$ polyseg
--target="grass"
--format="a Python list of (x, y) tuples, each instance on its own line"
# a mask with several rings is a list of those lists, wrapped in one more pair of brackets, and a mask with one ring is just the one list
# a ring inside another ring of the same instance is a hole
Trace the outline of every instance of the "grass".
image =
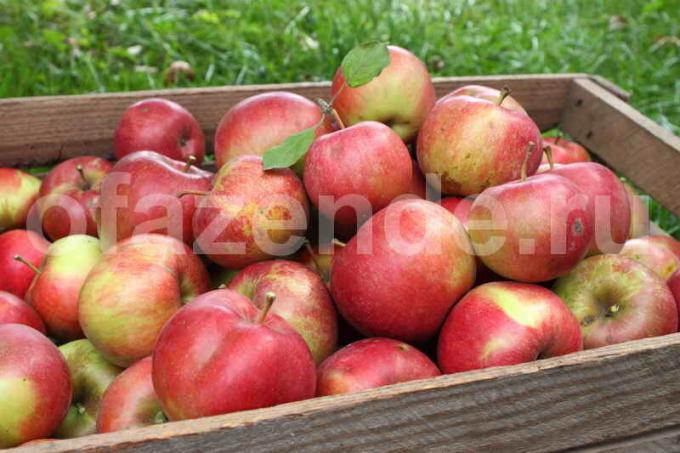
[[(165, 87), (288, 82), (330, 79), (342, 56), (355, 44), (372, 39), (386, 40), (412, 50), (426, 62), (433, 75), (463, 75), (568, 72), (590, 72), (605, 76), (633, 94), (631, 104), (676, 134), (680, 134), (680, 0), (515, 0), (390, 1), (386, 0), (306, 1), (284, 0), (256, 1), (177, 0), (173, 1), (99, 0), (86, 2), (71, 0), (0, 0), (0, 97), (134, 90)], [(183, 78), (172, 84), (165, 82), (165, 70), (176, 60), (186, 60), (196, 73), (193, 80)], [(652, 213), (662, 226), (680, 237), (680, 222), (653, 202)]]

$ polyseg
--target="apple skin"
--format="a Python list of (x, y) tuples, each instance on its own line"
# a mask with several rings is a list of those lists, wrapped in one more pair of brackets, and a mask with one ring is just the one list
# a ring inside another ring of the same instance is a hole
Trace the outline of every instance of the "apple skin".
[[(545, 137), (543, 140), (544, 145), (550, 145), (552, 153), (553, 164), (568, 164), (580, 162), (587, 162), (591, 161), (591, 157), (584, 147), (576, 143), (560, 137)], [(544, 154), (542, 159), (542, 163), (549, 163), (547, 156)]]
[[(283, 256), (294, 253), (301, 244), (295, 237), (302, 239), (306, 231), (309, 218), (309, 208), (303, 184), (291, 169), (281, 169), (264, 171), (261, 156), (245, 155), (233, 159), (220, 168), (213, 181), (213, 187), (209, 194), (201, 198), (194, 215), (194, 233), (197, 243), (210, 260), (225, 268), (239, 269), (253, 263), (271, 258), (274, 254), (264, 250), (258, 242), (265, 240), (277, 246), (276, 255)], [(243, 244), (243, 250), (237, 250), (233, 244)]]
[(0, 448), (10, 448), (32, 440), (48, 437), (60, 423), (66, 414), (70, 404), (72, 392), (68, 366), (58, 349), (42, 334), (33, 328), (19, 324), (2, 324), (0, 328), (0, 408)]
[(189, 419), (238, 411), (260, 408), (311, 398), (315, 395), (316, 379), (315, 365), (304, 339), (277, 314), (267, 313), (261, 323), (257, 321), (261, 314), (247, 298), (231, 290), (223, 289), (205, 293), (179, 311), (164, 327), (153, 355), (153, 382), (164, 412), (172, 420)]
[(679, 313), (680, 313), (680, 270), (677, 270), (671, 277), (667, 282), (670, 290), (673, 295), (674, 296)]
[(27, 230), (12, 230), (0, 234), (0, 269), (2, 269), (2, 277), (0, 281), (0, 291), (7, 291), (24, 300), (27, 291), (35, 275), (34, 271), (24, 264), (15, 260), (15, 256), (20, 256), (35, 266), (39, 268), (50, 244), (42, 236)]
[(667, 280), (680, 268), (680, 257), (675, 254), (672, 249), (659, 241), (655, 241), (654, 236), (646, 236), (638, 238), (629, 239), (624, 245), (619, 254), (632, 259), (646, 266), (659, 275), (662, 279)]
[(579, 323), (560, 298), (551, 291), (541, 286), (523, 283), (503, 281), (488, 283), (477, 287), (469, 292), (454, 306), (442, 328), (438, 344), (438, 363), (443, 373), (454, 373), (497, 366), (510, 365), (528, 362), (538, 359), (558, 356), (582, 350), (583, 345)]
[[(331, 274), (331, 294), (339, 311), (348, 322), (366, 336), (382, 336), (410, 342), (423, 342), (434, 336), (444, 320), (449, 309), (472, 285), (475, 279), (475, 263), (468, 237), (462, 224), (444, 208), (432, 202), (416, 199), (399, 200), (377, 213), (360, 228), (357, 234), (335, 257)], [(369, 244), (373, 248), (368, 252), (362, 249)], [(397, 234), (401, 238), (398, 243), (393, 242)]]
[(580, 322), (584, 340), (584, 349), (590, 349), (632, 340), (669, 334), (678, 331), (678, 312), (674, 298), (664, 280), (647, 267), (625, 256), (613, 254), (592, 256), (582, 261), (568, 274), (558, 279), (553, 288), (556, 294), (561, 297)]
[(680, 241), (678, 241), (672, 237), (667, 235), (660, 235), (651, 235), (646, 238), (649, 243), (664, 247), (671, 251), (680, 259)]
[(367, 338), (348, 345), (333, 354), (320, 365), (317, 372), (317, 396), (323, 396), (352, 393), (388, 385), (415, 380), (431, 378), (442, 375), (436, 365), (423, 353), (414, 347), (402, 342), (387, 338)]
[(330, 287), (330, 279), (334, 256), (346, 245), (338, 241), (334, 241), (332, 245), (321, 249), (317, 246), (311, 246), (311, 252), (305, 248), (301, 249), (298, 258), (300, 262), (318, 274), (323, 280), (327, 287)]
[(107, 362), (95, 348), (91, 342), (85, 339), (81, 339), (61, 345), (59, 349), (65, 360), (70, 372), (73, 397), (66, 416), (53, 434), (58, 438), (74, 438), (96, 433), (96, 422), (102, 398), (105, 391), (121, 371), (119, 367)]
[[(516, 181), (487, 189), (475, 199), (469, 214), (469, 233), (478, 256), (491, 271), (508, 279), (531, 283), (548, 281), (571, 270), (585, 255), (592, 241), (594, 224), (587, 196), (573, 183), (560, 176), (544, 173), (530, 177), (523, 181)], [(553, 235), (558, 242), (559, 248), (553, 247)], [(506, 227), (502, 221), (502, 214), (507, 222)]]
[(229, 284), (228, 288), (237, 292), (251, 300), (260, 311), (265, 305), (266, 294), (270, 292), (276, 295), (276, 302), (269, 311), (279, 316), (301, 335), (307, 344), (317, 365), (336, 350), (338, 337), (337, 314), (325, 284), (317, 274), (300, 263), (283, 260), (273, 260), (253, 264), (243, 269)]
[[(40, 189), (42, 226), (45, 233), (50, 239), (54, 241), (72, 234), (86, 234), (92, 236), (97, 236), (96, 212), (98, 208), (100, 184), (105, 175), (111, 170), (114, 164), (104, 159), (93, 156), (81, 156), (64, 161), (53, 168), (44, 179)], [(70, 197), (69, 203), (58, 207), (56, 203), (63, 197)], [(82, 167), (82, 177), (78, 170), (78, 166)], [(71, 199), (76, 203), (70, 203)]]
[[(496, 103), (501, 95), (501, 91), (487, 86), (475, 85), (466, 85), (453, 91), (441, 98), (438, 102), (453, 96), (468, 96), (485, 100)], [(504, 107), (521, 113), (527, 114), (526, 110), (511, 96), (509, 95), (505, 97), (502, 103)]]
[(46, 329), (43, 321), (35, 310), (28, 304), (13, 294), (5, 291), (0, 291), (0, 325), (5, 324), (23, 324), (38, 330), (41, 334), (46, 334)]
[(152, 353), (159, 333), (165, 323), (181, 306), (209, 289), (209, 276), (201, 261), (185, 244), (171, 237), (153, 234), (135, 236), (121, 242), (115, 247), (105, 252), (100, 261), (90, 272), (81, 289), (78, 306), (80, 324), (86, 336), (109, 362), (125, 367)]
[(288, 137), (321, 123), (316, 129), (317, 137), (333, 131), (330, 121), (321, 122), (323, 114), (318, 105), (312, 101), (295, 93), (280, 91), (260, 94), (246, 98), (235, 105), (223, 116), (218, 125), (215, 134), (215, 156), (217, 167), (221, 167), (233, 158), (244, 155), (262, 155), (271, 148), (282, 143)]
[(421, 172), (419, 166), (415, 160), (411, 160), (412, 169), (412, 173), (411, 184), (409, 190), (405, 193), (408, 194), (413, 195), (421, 199), (427, 199), (427, 184), (424, 176)]
[(33, 176), (20, 170), (12, 168), (0, 168), (0, 232), (16, 228), (21, 228), (25, 226), (30, 209), (38, 197), (41, 184), (41, 180)]
[(623, 181), (623, 185), (627, 192), (630, 209), (630, 219), (629, 238), (636, 238), (649, 235), (650, 233), (650, 229), (649, 208), (643, 199), (631, 185)]
[(347, 127), (361, 122), (370, 120), (384, 123), (391, 127), (405, 142), (412, 140), (416, 135), (426, 116), (436, 101), (436, 96), (433, 84), (427, 68), (420, 59), (407, 50), (396, 46), (388, 46), (390, 63), (379, 75), (365, 85), (353, 88), (346, 85), (342, 69), (338, 69), (333, 79), (331, 89), (331, 97), (334, 98), (333, 106)]
[(154, 151), (175, 160), (186, 161), (192, 155), (196, 160), (196, 164), (200, 164), (204, 160), (205, 146), (205, 140), (203, 132), (198, 122), (190, 112), (175, 102), (169, 100), (157, 98), (150, 98), (134, 103), (125, 110), (114, 133), (115, 158), (119, 160), (133, 152), (147, 150)]
[[(190, 245), (193, 239), (192, 219), (197, 203), (196, 195), (185, 195), (178, 199), (178, 194), (185, 190), (208, 191), (213, 175), (192, 165), (187, 169), (187, 164), (167, 157), (152, 151), (140, 151), (128, 155), (119, 161), (103, 181), (101, 199), (102, 209), (99, 221), (99, 231), (104, 249), (108, 249), (117, 242), (139, 233), (154, 233), (170, 235)], [(113, 200), (122, 196), (126, 206), (117, 208)], [(169, 211), (165, 207), (179, 201), (178, 209)], [(150, 206), (143, 206), (144, 200), (158, 200)], [(148, 226), (144, 231), (138, 231), (141, 224)], [(154, 221), (161, 221), (162, 225), (154, 225)]]
[[(417, 155), (419, 165), (424, 175), (435, 174), (441, 177), (441, 190), (443, 194), (467, 196), (480, 193), (487, 188), (518, 179), (530, 143), (534, 143), (536, 149), (541, 149), (541, 136), (538, 128), (531, 118), (524, 113), (481, 98), (459, 95), (440, 100), (427, 117), (418, 134)], [(527, 175), (534, 175), (541, 161), (541, 152), (533, 152), (527, 163)]]
[(160, 407), (160, 403), (153, 387), (152, 374), (152, 358), (149, 356), (137, 362), (118, 375), (108, 387), (102, 397), (97, 418), (96, 429), (97, 433), (112, 432), (162, 423), (167, 420)]
[[(333, 219), (342, 238), (351, 237), (359, 224), (363, 223), (371, 214), (385, 207), (397, 197), (410, 191), (412, 180), (412, 162), (408, 149), (394, 131), (383, 124), (373, 121), (366, 121), (316, 139), (306, 155), (304, 174), (304, 185), (312, 203), (325, 218)], [(371, 210), (358, 212), (347, 205), (334, 212), (334, 206), (325, 207), (320, 197), (331, 197), (336, 200), (348, 195), (360, 196), (369, 202)]]

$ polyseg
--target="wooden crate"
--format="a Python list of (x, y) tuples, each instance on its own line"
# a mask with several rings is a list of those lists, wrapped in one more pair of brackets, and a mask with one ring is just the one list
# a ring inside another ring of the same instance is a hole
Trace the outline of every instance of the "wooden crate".
[[(263, 409), (31, 446), (35, 451), (107, 450), (184, 451), (345, 450), (373, 451), (438, 449), (446, 451), (541, 451), (576, 448), (597, 451), (680, 451), (680, 334), (672, 334), (515, 366), (493, 368), (390, 386), (355, 394), (320, 398)], [(439, 78), (434, 81), (440, 96), (460, 86), (473, 83), (496, 87), (511, 86), (514, 95), (543, 130), (558, 126), (588, 148), (613, 169), (621, 173), (676, 214), (680, 216), (680, 139), (627, 105), (628, 94), (604, 79), (586, 74), (537, 75)], [(329, 83), (295, 84), (184, 89), (74, 96), (38, 97), (0, 100), (0, 166), (25, 166), (49, 164), (84, 153), (111, 156), (113, 130), (124, 108), (134, 101), (153, 96), (179, 101), (195, 115), (210, 138), (220, 117), (229, 107), (247, 96), (271, 90), (289, 90), (311, 98), (328, 97)]]

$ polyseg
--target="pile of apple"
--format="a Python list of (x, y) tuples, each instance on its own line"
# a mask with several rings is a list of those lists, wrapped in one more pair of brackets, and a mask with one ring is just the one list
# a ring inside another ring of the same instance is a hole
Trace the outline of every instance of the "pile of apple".
[(65, 438), (264, 407), (321, 396), (348, 393), (437, 375), (526, 362), (677, 331), (680, 299), (680, 243), (669, 236), (649, 234), (645, 204), (610, 169), (591, 161), (586, 149), (562, 137), (546, 138), (508, 89), (464, 86), (438, 100), (425, 64), (407, 50), (383, 44), (367, 44), (350, 51), (334, 77), (329, 101), (312, 101), (290, 92), (271, 92), (244, 99), (223, 115), (214, 136), (214, 165), (206, 161), (204, 134), (194, 116), (171, 100), (146, 99), (127, 108), (114, 134), (114, 162), (89, 155), (60, 162), (41, 180), (19, 169), (0, 168), (0, 295), (0, 448), (45, 438)]

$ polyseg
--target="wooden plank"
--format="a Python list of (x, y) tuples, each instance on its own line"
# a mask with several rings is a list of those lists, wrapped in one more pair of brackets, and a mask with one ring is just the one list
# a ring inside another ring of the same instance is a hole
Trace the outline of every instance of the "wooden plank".
[(291, 451), (374, 451), (415, 450), (425, 448), (449, 451), (545, 451), (601, 444), (680, 426), (680, 334), (673, 334), (510, 367), (495, 368), (386, 387), (351, 395), (320, 398), (266, 409), (173, 423), (153, 427), (36, 445), (33, 451), (106, 451), (114, 449), (128, 451), (260, 451), (284, 450)]
[(625, 439), (610, 443), (579, 449), (582, 453), (616, 453), (623, 452), (646, 453), (659, 453), (676, 452), (680, 451), (680, 425), (666, 429)]
[[(3, 99), (0, 103), (0, 166), (24, 166), (50, 163), (86, 153), (105, 156), (112, 155), (112, 134), (123, 110), (132, 103), (148, 97), (163, 97), (179, 102), (194, 114), (205, 131), (207, 140), (211, 142), (215, 127), (222, 116), (231, 106), (246, 97), (267, 91), (280, 90), (293, 91), (309, 98), (328, 97), (329, 84), (325, 82), (250, 86), (234, 86), (102, 94)], [(483, 84), (498, 88), (507, 85), (513, 90), (513, 94), (526, 108), (542, 129), (552, 128), (559, 122), (562, 110), (572, 79), (583, 74), (559, 74), (555, 75), (526, 75), (435, 78), (436, 93), (441, 96), (456, 88), (468, 84)]]
[(680, 216), (680, 139), (630, 106), (606, 89), (586, 78), (576, 78), (570, 90), (560, 124), (561, 128), (598, 155), (607, 165), (631, 179), (634, 183), (675, 214)]

